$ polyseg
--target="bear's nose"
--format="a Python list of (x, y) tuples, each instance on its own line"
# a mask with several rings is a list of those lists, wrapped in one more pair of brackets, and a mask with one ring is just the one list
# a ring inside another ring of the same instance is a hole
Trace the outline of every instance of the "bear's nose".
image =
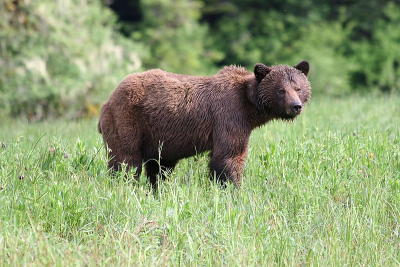
[(301, 103), (292, 103), (291, 108), (292, 111), (297, 114), (301, 112), (302, 107)]

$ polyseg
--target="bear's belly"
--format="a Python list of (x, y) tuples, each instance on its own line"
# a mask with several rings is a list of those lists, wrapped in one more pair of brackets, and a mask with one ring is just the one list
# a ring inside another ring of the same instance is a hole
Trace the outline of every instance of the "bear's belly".
[(161, 156), (162, 159), (169, 160), (173, 161), (192, 156), (202, 152), (210, 150), (212, 148), (212, 144), (211, 133), (206, 133), (205, 132), (203, 136), (199, 131), (194, 131), (189, 133), (185, 133), (185, 131), (165, 131), (158, 134), (154, 132), (146, 137), (144, 138), (143, 151), (144, 157), (148, 159), (157, 159)]
[(151, 102), (145, 103), (146, 105), (141, 114), (144, 122), (144, 132), (143, 153), (146, 158), (158, 158), (160, 154), (164, 159), (173, 160), (177, 160), (187, 157), (212, 149), (212, 133), (213, 121), (212, 116), (205, 104), (188, 104), (182, 99), (178, 99), (174, 106), (170, 104), (174, 101), (167, 101), (168, 97), (157, 97), (158, 106)]

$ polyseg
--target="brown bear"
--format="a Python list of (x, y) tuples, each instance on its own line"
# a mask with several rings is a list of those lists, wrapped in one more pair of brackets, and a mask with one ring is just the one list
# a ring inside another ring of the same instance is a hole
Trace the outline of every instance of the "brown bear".
[(214, 177), (223, 182), (229, 180), (239, 187), (246, 156), (250, 133), (255, 128), (273, 119), (292, 120), (302, 112), (304, 104), (310, 99), (311, 89), (307, 76), (309, 69), (309, 62), (303, 61), (293, 67), (284, 65), (270, 66), (256, 63), (253, 74), (242, 67), (227, 66), (212, 76), (193, 76), (171, 73), (157, 69), (129, 75), (121, 82), (102, 109), (98, 127), (108, 148), (109, 168), (119, 170), (124, 162), (128, 168), (136, 166), (136, 176), (140, 175), (143, 162), (151, 185), (156, 186), (158, 174), (163, 179), (166, 171), (173, 169), (179, 160), (211, 149), (209, 166)]

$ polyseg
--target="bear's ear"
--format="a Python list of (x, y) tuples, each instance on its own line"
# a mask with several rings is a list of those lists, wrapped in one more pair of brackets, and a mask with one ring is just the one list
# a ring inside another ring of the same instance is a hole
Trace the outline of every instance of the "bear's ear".
[(263, 78), (271, 71), (271, 68), (261, 63), (257, 63), (255, 66), (254, 71), (254, 73), (258, 83), (260, 83)]
[(306, 61), (302, 61), (295, 66), (293, 67), (299, 70), (304, 74), (307, 76), (309, 71), (309, 63)]

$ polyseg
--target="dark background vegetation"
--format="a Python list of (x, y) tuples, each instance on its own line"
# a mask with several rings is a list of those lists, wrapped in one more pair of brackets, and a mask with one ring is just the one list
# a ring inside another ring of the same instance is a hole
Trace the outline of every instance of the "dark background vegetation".
[(24, 116), (31, 120), (62, 116), (67, 118), (96, 115), (101, 104), (126, 74), (156, 67), (175, 72), (201, 75), (214, 73), (222, 66), (229, 64), (243, 65), (250, 70), (257, 61), (269, 64), (294, 64), (303, 59), (309, 60), (312, 68), (311, 77), (314, 93), (335, 96), (344, 96), (354, 92), (399, 92), (400, 84), (400, 2), (383, 0), (302, 0), (271, 1), (261, 0), (83, 0), (1, 0), (0, 6), (0, 113), (4, 116)]

